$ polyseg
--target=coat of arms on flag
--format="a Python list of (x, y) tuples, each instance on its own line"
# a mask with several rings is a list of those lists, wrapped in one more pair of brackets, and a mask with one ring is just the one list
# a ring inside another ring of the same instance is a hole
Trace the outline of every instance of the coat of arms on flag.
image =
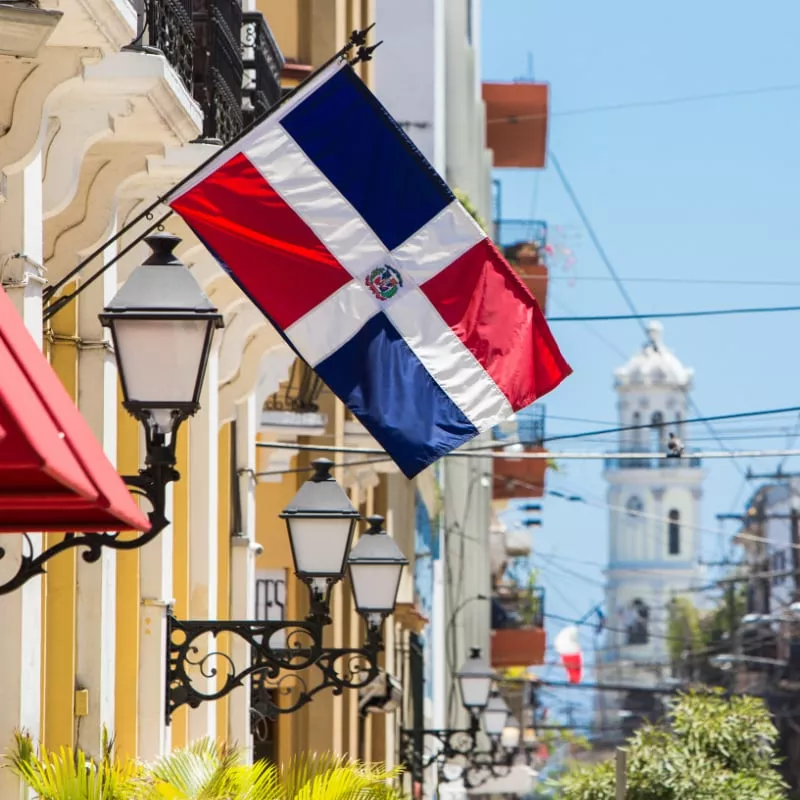
[(533, 297), (482, 230), (350, 66), (343, 62), (327, 67), (239, 141), (222, 152), (169, 199), (169, 205), (183, 217), (218, 260), (291, 345), (345, 403), (408, 477), (552, 390), (570, 372)]

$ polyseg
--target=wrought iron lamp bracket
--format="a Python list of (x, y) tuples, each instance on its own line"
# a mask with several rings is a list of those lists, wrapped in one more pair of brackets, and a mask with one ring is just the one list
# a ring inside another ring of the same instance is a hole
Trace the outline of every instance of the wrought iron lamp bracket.
[(466, 789), (474, 789), (484, 785), (489, 779), (505, 777), (510, 773), (514, 760), (518, 753), (516, 749), (510, 751), (502, 749), (497, 742), (492, 742), (490, 751), (474, 751), (469, 754), (469, 762), (465, 764), (461, 773), (450, 777), (440, 767), (438, 777), (439, 783), (446, 783), (461, 779)]
[[(66, 533), (62, 540), (37, 553), (32, 540), (27, 533), (21, 534), (26, 543), (27, 552), (23, 552), (16, 572), (0, 585), (0, 596), (16, 591), (33, 578), (46, 573), (45, 564), (60, 553), (76, 548), (85, 548), (81, 556), (86, 563), (96, 563), (100, 558), (104, 548), (121, 551), (127, 551), (139, 549), (155, 539), (169, 524), (166, 514), (166, 491), (169, 484), (178, 480), (180, 476), (175, 468), (175, 452), (177, 432), (184, 418), (176, 418), (169, 443), (165, 442), (164, 437), (145, 426), (147, 448), (146, 465), (137, 475), (121, 476), (124, 482), (135, 495), (145, 498), (152, 507), (147, 514), (150, 525), (149, 530), (134, 538), (120, 538), (120, 532), (96, 533)], [(0, 545), (0, 562), (7, 555), (6, 550)]]
[[(479, 720), (477, 716), (472, 715), (469, 729), (401, 729), (401, 751), (403, 759), (410, 769), (416, 773), (426, 770), (435, 763), (466, 756), (473, 752), (477, 744), (477, 735), (479, 728)], [(425, 749), (425, 740), (435, 739), (433, 746)]]
[[(278, 714), (292, 713), (309, 703), (318, 692), (330, 689), (337, 696), (347, 689), (358, 689), (372, 682), (379, 674), (378, 658), (383, 649), (381, 628), (372, 626), (368, 628), (366, 644), (361, 648), (330, 648), (323, 645), (325, 621), (313, 611), (305, 621), (229, 621), (179, 620), (169, 614), (167, 622), (166, 720), (169, 725), (173, 712), (184, 704), (196, 709), (200, 704), (224, 697), (251, 677), (258, 683), (251, 706), (257, 708), (259, 718), (274, 719)], [(247, 665), (239, 670), (228, 653), (203, 647), (209, 636), (216, 642), (222, 634), (238, 638), (250, 647), (251, 657)], [(301, 672), (312, 668), (321, 676), (312, 686)], [(283, 647), (269, 645), (281, 633), (284, 638)], [(278, 693), (278, 703), (273, 700), (272, 693)], [(280, 698), (286, 698), (289, 702), (281, 703)]]

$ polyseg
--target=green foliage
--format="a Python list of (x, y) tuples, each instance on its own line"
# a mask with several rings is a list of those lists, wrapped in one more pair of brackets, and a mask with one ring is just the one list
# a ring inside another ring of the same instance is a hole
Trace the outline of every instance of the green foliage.
[(487, 227), (486, 223), (479, 214), (476, 206), (473, 205), (466, 193), (458, 189), (454, 189), (453, 192), (455, 196), (464, 208), (483, 230), (486, 231)]
[(4, 765), (20, 778), (41, 800), (127, 800), (136, 797), (135, 788), (141, 769), (134, 761), (121, 762), (114, 758), (112, 742), (104, 731), (101, 759), (97, 762), (87, 756), (84, 752), (62, 747), (58, 753), (48, 751), (42, 747), (38, 753), (29, 735), (16, 732), (13, 745), (6, 754)]
[[(725, 698), (718, 692), (702, 694), (693, 693), (677, 697), (670, 705), (668, 715), (670, 728), (646, 727), (638, 731), (627, 744), (627, 800), (783, 800), (787, 789), (776, 768), (778, 761), (775, 755), (777, 732), (763, 703), (759, 698), (740, 696)], [(615, 766), (612, 760), (593, 767), (572, 772), (561, 780), (562, 797), (566, 800), (615, 800)]]
[(64, 748), (57, 755), (43, 749), (38, 754), (29, 736), (17, 733), (13, 746), (6, 755), (6, 765), (42, 800), (402, 800), (392, 783), (401, 770), (388, 770), (382, 765), (368, 765), (328, 754), (298, 756), (287, 765), (281, 767), (264, 762), (246, 766), (240, 762), (240, 754), (233, 748), (205, 739), (165, 756), (147, 767), (132, 761), (120, 762), (114, 759), (112, 743), (104, 736), (103, 757), (96, 763), (82, 752)]
[(387, 770), (381, 765), (367, 765), (328, 754), (298, 756), (285, 766), (262, 762), (251, 765), (240, 765), (237, 751), (209, 740), (202, 740), (185, 749), (176, 751), (162, 758), (146, 771), (139, 781), (137, 798), (144, 800), (401, 800), (391, 782), (400, 770)]

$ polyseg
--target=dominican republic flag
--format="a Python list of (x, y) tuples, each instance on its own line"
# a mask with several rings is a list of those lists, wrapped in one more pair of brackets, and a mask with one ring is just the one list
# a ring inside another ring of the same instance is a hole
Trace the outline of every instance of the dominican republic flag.
[(258, 126), (216, 158), (168, 201), (301, 357), (344, 402), (408, 477), (552, 390), (570, 373), (536, 302), (487, 237), (393, 119), (347, 64), (328, 66)]
[(583, 656), (579, 641), (578, 629), (574, 626), (569, 626), (562, 629), (555, 638), (555, 650), (559, 655), (566, 670), (569, 683), (581, 683), (583, 668)]

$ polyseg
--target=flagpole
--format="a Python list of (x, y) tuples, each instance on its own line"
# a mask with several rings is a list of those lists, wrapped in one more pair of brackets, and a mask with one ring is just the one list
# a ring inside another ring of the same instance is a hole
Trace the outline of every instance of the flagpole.
[[(352, 32), (347, 43), (323, 64), (312, 72), (308, 77), (281, 97), (279, 101), (245, 127), (229, 142), (225, 144), (175, 184), (169, 191), (159, 196), (146, 208), (88, 255), (81, 262), (59, 281), (44, 290), (44, 300), (48, 301), (54, 294), (77, 275), (92, 261), (144, 219), (153, 220), (153, 213), (168, 197), (194, 178), (198, 174), (207, 167), (210, 162), (239, 142), (257, 126), (263, 122), (324, 70), (337, 61), (346, 57), (355, 47), (359, 48), (356, 57), (351, 63), (370, 60), (372, 51), (378, 46), (366, 47), (366, 36), (376, 23), (372, 24), (361, 30)], [(137, 243), (150, 231), (145, 232), (131, 242), (131, 246)], [(118, 259), (115, 258), (104, 266), (108, 268)], [(70, 295), (70, 299), (80, 292), (76, 291)], [(159, 224), (163, 223), (167, 217), (163, 217)]]

